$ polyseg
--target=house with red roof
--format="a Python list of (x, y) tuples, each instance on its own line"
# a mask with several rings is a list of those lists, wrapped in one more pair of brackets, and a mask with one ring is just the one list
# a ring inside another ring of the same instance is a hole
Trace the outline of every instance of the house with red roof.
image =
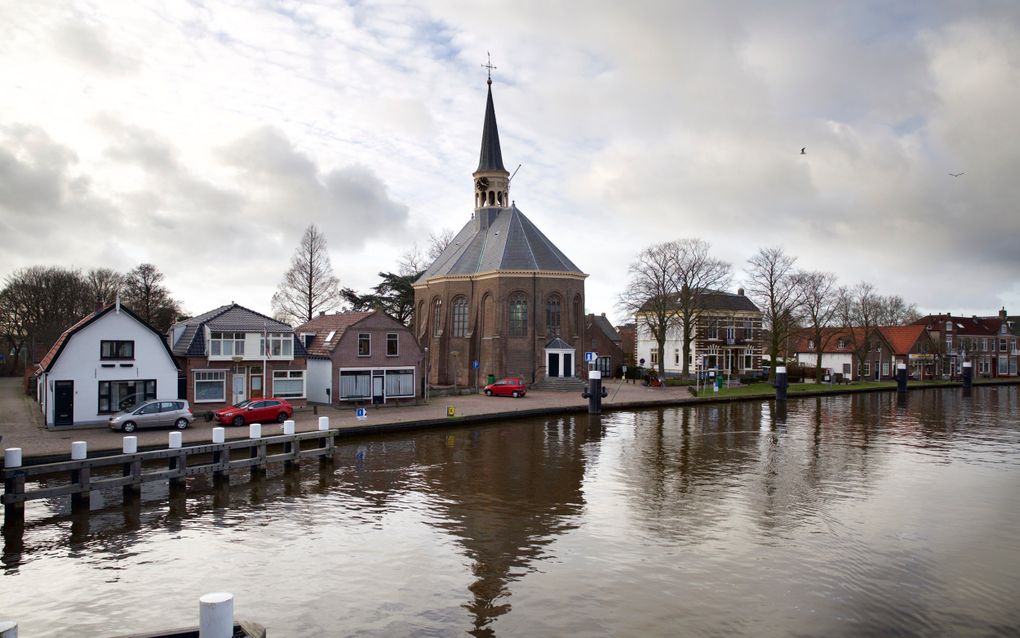
[(967, 317), (948, 314), (936, 314), (923, 317), (913, 323), (925, 326), (933, 339), (943, 375), (960, 375), (964, 361), (970, 361), (975, 375), (987, 377), (1017, 376), (1020, 338), (1014, 334), (1007, 313), (1003, 307), (995, 317)]
[(308, 353), (308, 401), (330, 405), (375, 403), (414, 402), (420, 394), (421, 382), (425, 377), (423, 352), (412, 332), (404, 325), (380, 311), (324, 313), (294, 329)]
[(825, 328), (822, 332), (821, 343), (816, 343), (814, 335), (806, 330), (799, 333), (793, 341), (794, 356), (798, 364), (807, 368), (815, 368), (819, 352), (821, 356), (821, 367), (831, 375), (838, 374), (844, 379), (849, 380), (888, 378), (895, 369), (892, 354), (893, 348), (881, 330), (874, 330), (868, 339), (863, 328)]
[(163, 335), (126, 307), (118, 302), (101, 307), (65, 330), (40, 362), (37, 369), (37, 398), (47, 426), (93, 425), (107, 421), (110, 415), (145, 400), (178, 398), (178, 367)]
[(936, 343), (931, 336), (924, 325), (913, 324), (904, 326), (888, 326), (877, 328), (888, 343), (892, 357), (891, 367), (894, 372), (898, 364), (902, 363), (907, 365), (908, 377), (918, 379), (935, 379), (939, 373)]

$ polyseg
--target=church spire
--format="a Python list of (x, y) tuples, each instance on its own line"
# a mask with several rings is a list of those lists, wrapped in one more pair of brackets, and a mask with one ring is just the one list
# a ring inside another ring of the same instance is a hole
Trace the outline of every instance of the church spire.
[(473, 175), (475, 183), (475, 209), (496, 207), (501, 208), (509, 205), (508, 193), (509, 175), (503, 164), (492, 94), (491, 70), (495, 68), (490, 61), (483, 66), (489, 71), (487, 82), (488, 87), (486, 107), (484, 119), (479, 164)]

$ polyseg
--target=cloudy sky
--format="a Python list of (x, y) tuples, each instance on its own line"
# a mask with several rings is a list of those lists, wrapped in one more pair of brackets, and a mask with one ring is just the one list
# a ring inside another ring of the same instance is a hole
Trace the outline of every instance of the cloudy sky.
[(882, 294), (899, 294), (924, 310), (991, 314), (1001, 306), (1020, 314), (1020, 2), (588, 2), (313, 2), (0, 0), (0, 276), (36, 263), (127, 270), (141, 262), (156, 263), (187, 310), (196, 314), (232, 300), (264, 312), (306, 225), (315, 223), (325, 232), (341, 283), (365, 290), (407, 250), (437, 228), (457, 230), (469, 220), (484, 108), (486, 52), (496, 66), (493, 88), (505, 165), (522, 165), (510, 192), (517, 205), (589, 276), (587, 310), (616, 316), (615, 299), (626, 280), (627, 266), (644, 246), (667, 239), (701, 237), (740, 274), (749, 256), (762, 246), (782, 245), (803, 268), (834, 271), (844, 283), (871, 280)]

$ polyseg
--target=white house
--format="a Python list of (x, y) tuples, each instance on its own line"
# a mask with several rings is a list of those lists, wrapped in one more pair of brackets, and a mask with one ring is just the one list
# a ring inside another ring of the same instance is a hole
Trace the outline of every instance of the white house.
[(40, 363), (37, 373), (37, 396), (47, 427), (103, 423), (113, 413), (143, 400), (161, 398), (178, 398), (178, 367), (166, 341), (161, 334), (124, 306), (116, 303), (104, 307), (89, 315), (64, 331)]

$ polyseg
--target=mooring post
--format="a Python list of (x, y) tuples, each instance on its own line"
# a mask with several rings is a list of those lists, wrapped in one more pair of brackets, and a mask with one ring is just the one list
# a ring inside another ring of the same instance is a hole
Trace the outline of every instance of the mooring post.
[(320, 416), (318, 422), (318, 431), (326, 435), (318, 441), (323, 451), (319, 458), (321, 464), (329, 464), (333, 462), (333, 438), (330, 432), (329, 416)]
[[(292, 439), (284, 443), (284, 452), (292, 457), (284, 462), (285, 471), (291, 469), (297, 465), (298, 453), (301, 445), (296, 440)], [(283, 434), (286, 436), (295, 436), (296, 424), (294, 420), (286, 420), (283, 424)]]
[[(213, 464), (217, 467), (214, 471), (214, 485), (229, 482), (229, 448), (224, 447), (213, 452)], [(214, 427), (212, 431), (212, 440), (213, 444), (225, 445), (225, 428), (221, 427)]]
[[(21, 498), (24, 494), (25, 479), (23, 471), (19, 470), (22, 466), (22, 447), (4, 449), (4, 464), (6, 476), (4, 483), (4, 526), (5, 530), (12, 531), (16, 529), (22, 529), (24, 525), (24, 502)], [(11, 499), (18, 498), (17, 502)]]
[[(88, 510), (90, 503), (90, 468), (83, 464), (71, 472), (71, 483), (79, 486), (82, 490), (71, 495), (72, 511), (79, 510)], [(85, 461), (87, 457), (87, 441), (74, 441), (71, 447), (71, 460), (76, 461)]]
[(907, 367), (905, 363), (898, 363), (896, 370), (897, 390), (900, 394), (907, 392)]
[(601, 414), (601, 400), (608, 396), (608, 389), (602, 386), (601, 377), (601, 371), (597, 370), (590, 370), (588, 374), (589, 384), (582, 392), (582, 397), (588, 399), (588, 414)]
[(0, 638), (18, 638), (18, 630), (17, 623), (13, 621), (0, 620)]
[(169, 432), (168, 449), (175, 449), (181, 451), (176, 455), (170, 457), (168, 461), (168, 468), (172, 471), (176, 470), (179, 473), (169, 479), (170, 489), (176, 489), (186, 486), (186, 482), (184, 473), (187, 466), (187, 456), (182, 449), (182, 432)]
[(262, 425), (258, 423), (252, 423), (249, 427), (249, 438), (260, 442), (250, 447), (250, 458), (259, 460), (254, 464), (250, 466), (250, 474), (253, 479), (262, 477), (265, 474), (264, 455), (260, 453), (265, 450), (265, 446), (261, 443), (262, 429)]
[(776, 401), (787, 401), (788, 380), (787, 369), (785, 366), (776, 366), (776, 373), (775, 383), (776, 393)]
[(330, 429), (329, 424), (329, 416), (323, 416), (318, 418), (318, 431), (327, 431)]
[(972, 362), (966, 360), (962, 365), (963, 387), (968, 390), (972, 387), (973, 377), (973, 373)]
[(233, 608), (233, 594), (225, 592), (216, 592), (203, 595), (200, 599), (200, 609), (199, 638), (230, 638), (234, 635)]
[[(133, 477), (137, 482), (140, 478), (141, 470), (141, 463), (140, 459), (133, 459), (122, 463), (122, 475), (125, 477)], [(132, 455), (137, 454), (137, 436), (124, 436), (122, 442), (122, 453), (126, 455), (130, 454)], [(122, 495), (125, 500), (136, 498), (141, 494), (140, 482), (136, 483), (133, 483), (122, 486)]]

